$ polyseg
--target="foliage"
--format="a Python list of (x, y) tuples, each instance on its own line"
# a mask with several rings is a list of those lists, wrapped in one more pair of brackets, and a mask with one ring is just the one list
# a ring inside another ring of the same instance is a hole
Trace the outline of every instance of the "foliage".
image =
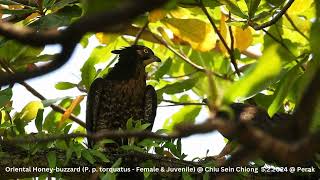
[[(319, 25), (316, 20), (316, 11), (320, 12), (315, 5), (315, 1), (309, 0), (295, 0), (284, 16), (263, 31), (253, 29), (250, 25), (262, 24), (271, 20), (287, 3), (283, 0), (221, 0), (215, 1), (203, 0), (204, 5), (212, 19), (211, 23), (199, 6), (198, 1), (190, 0), (171, 0), (166, 6), (144, 14), (135, 19), (123, 29), (116, 33), (108, 34), (101, 32), (93, 34), (88, 34), (80, 41), (83, 47), (90, 43), (90, 39), (97, 39), (101, 44), (94, 48), (90, 56), (79, 70), (82, 78), (77, 82), (64, 82), (62, 76), (60, 82), (54, 87), (59, 90), (65, 90), (80, 87), (87, 91), (95, 78), (105, 76), (116, 60), (110, 51), (132, 44), (138, 31), (146, 21), (150, 21), (147, 29), (142, 33), (138, 43), (150, 47), (162, 61), (161, 65), (146, 67), (149, 73), (148, 84), (154, 85), (158, 96), (158, 104), (163, 104), (169, 101), (184, 103), (201, 103), (205, 99), (214, 104), (219, 108), (234, 102), (244, 102), (251, 101), (267, 110), (270, 116), (280, 112), (293, 112), (299, 103), (305, 89), (313, 76), (313, 72), (319, 67)], [(112, 9), (121, 1), (110, 1), (96, 0), (92, 3), (87, 0), (52, 0), (34, 1), (25, 5), (25, 1), (1, 0), (0, 15), (4, 19), (11, 17), (17, 18), (16, 26), (27, 26), (40, 30), (64, 28), (83, 16)], [(52, 111), (50, 107), (45, 104), (49, 101), (30, 102), (21, 110), (12, 108), (12, 88), (8, 87), (0, 91), (0, 132), (2, 137), (9, 138), (30, 134), (24, 128), (32, 122), (39, 133), (33, 136), (40, 137), (47, 134), (67, 134), (73, 132), (84, 132), (86, 130), (69, 119), (70, 113), (64, 116), (57, 112)], [(22, 71), (35, 68), (38, 63), (52, 60), (53, 55), (47, 54), (42, 54), (44, 47), (33, 48), (3, 37), (0, 40), (0, 61), (15, 71)], [(52, 151), (47, 155), (49, 167), (59, 166), (68, 162), (74, 153), (78, 158), (83, 158), (92, 164), (96, 163), (97, 159), (104, 162), (110, 161), (98, 148), (86, 149), (84, 137), (71, 140), (61, 141), (55, 141), (45, 144), (38, 143), (19, 146), (34, 154), (40, 149), (58, 148), (66, 151), (66, 162), (56, 162), (56, 155)], [(185, 158), (180, 139), (168, 141), (147, 139), (129, 139), (129, 144), (121, 149), (148, 152), (152, 150), (159, 155), (175, 157), (181, 159)], [(184, 106), (164, 121), (163, 128), (172, 131), (175, 125), (182, 123), (194, 123), (200, 112), (208, 108), (200, 106)], [(66, 97), (49, 102), (49, 105), (59, 101), (58, 105), (67, 109), (73, 106), (72, 113), (77, 116), (85, 109), (80, 108), (79, 102), (74, 104), (75, 97)], [(127, 130), (137, 131), (146, 129), (149, 125), (129, 119), (127, 125)], [(312, 130), (319, 130), (320, 121), (318, 110), (313, 117)], [(231, 56), (235, 57), (237, 65), (241, 72), (240, 76), (236, 75), (234, 66), (230, 61)], [(172, 51), (158, 41), (151, 33), (163, 39), (167, 45), (177, 52)], [(101, 178), (114, 179), (115, 175), (107, 173)], [(231, 54), (220, 39), (223, 38), (231, 50)], [(215, 31), (212, 22), (218, 27), (221, 37)], [(105, 69), (97, 69), (97, 64), (104, 64)], [(0, 75), (6, 73), (4, 68), (0, 68)], [(190, 179), (189, 174), (182, 174), (185, 179)], [(113, 141), (105, 140), (100, 143), (114, 143)], [(114, 165), (121, 165), (121, 158)], [(214, 73), (204, 73), (203, 69)], [(146, 179), (151, 174), (145, 174)], [(144, 166), (151, 166), (147, 162)]]

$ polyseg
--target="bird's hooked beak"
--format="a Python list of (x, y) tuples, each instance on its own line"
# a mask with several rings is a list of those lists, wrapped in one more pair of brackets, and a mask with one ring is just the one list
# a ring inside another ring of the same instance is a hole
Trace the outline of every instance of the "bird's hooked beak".
[(158, 58), (158, 57), (154, 55), (150, 57), (150, 58), (143, 61), (144, 65), (146, 66), (154, 62), (161, 62), (160, 58)]

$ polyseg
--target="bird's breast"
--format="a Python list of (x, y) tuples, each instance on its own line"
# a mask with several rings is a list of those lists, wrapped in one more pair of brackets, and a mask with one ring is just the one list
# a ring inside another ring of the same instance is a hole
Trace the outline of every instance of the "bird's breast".
[(99, 118), (100, 124), (97, 129), (118, 129), (120, 128), (125, 129), (125, 126), (128, 119), (133, 118), (134, 120), (138, 120), (143, 119), (144, 111), (144, 96), (145, 92), (146, 84), (145, 80), (137, 79), (132, 79), (128, 80), (114, 81), (111, 80), (107, 82), (109, 85), (102, 90), (101, 97), (101, 102), (99, 112)]

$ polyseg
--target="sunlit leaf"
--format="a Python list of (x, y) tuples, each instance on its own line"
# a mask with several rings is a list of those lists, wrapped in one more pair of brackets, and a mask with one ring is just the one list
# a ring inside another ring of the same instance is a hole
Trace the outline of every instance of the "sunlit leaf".
[(194, 123), (195, 119), (199, 113), (201, 109), (201, 107), (197, 106), (186, 106), (182, 108), (179, 111), (169, 118), (167, 119), (166, 120), (163, 126), (163, 128), (170, 130), (173, 130), (174, 126), (181, 123)]
[(280, 73), (281, 67), (281, 61), (280, 57), (277, 52), (278, 46), (274, 45), (267, 49), (263, 52), (263, 56), (261, 57), (256, 65), (250, 69), (248, 71), (241, 79), (233, 84), (226, 93), (224, 98), (227, 102), (242, 101), (252, 96), (268, 87), (274, 78)]
[(245, 19), (247, 19), (247, 15), (243, 13), (241, 9), (238, 6), (235, 0), (218, 0), (220, 3), (226, 5), (226, 6), (231, 12), (233, 14)]
[(245, 50), (250, 46), (253, 41), (252, 30), (250, 27), (243, 29), (240, 27), (235, 27), (235, 30), (233, 30), (234, 34), (234, 38), (235, 42), (234, 47), (240, 49), (238, 50), (243, 51)]
[(20, 113), (21, 115), (20, 114), (20, 119), (24, 121), (28, 121), (27, 122), (32, 120), (37, 117), (37, 112), (38, 114), (39, 109), (43, 109), (43, 105), (41, 101), (32, 101), (30, 102), (24, 107)]
[(58, 82), (55, 86), (56, 89), (63, 90), (69, 89), (73, 88), (77, 86), (78, 85), (73, 83), (67, 82)]
[(116, 40), (119, 35), (113, 34), (100, 33), (96, 33), (96, 36), (97, 38), (101, 44), (108, 44)]
[(256, 11), (257, 11), (259, 5), (261, 1), (262, 0), (245, 0), (245, 1), (247, 5), (249, 18), (254, 16)]
[(154, 9), (156, 10), (152, 10), (149, 14), (148, 18), (149, 22), (154, 22), (158, 21), (162, 19), (166, 16), (167, 13), (166, 10), (160, 9)]
[(216, 36), (213, 30), (211, 25), (205, 22), (198, 19), (184, 19), (171, 18), (163, 20), (164, 24), (174, 33), (174, 35), (187, 42), (192, 46), (192, 48), (196, 49), (200, 51), (208, 51), (214, 48), (215, 46)]
[(309, 8), (314, 1), (312, 0), (294, 0), (293, 4), (290, 7), (287, 11), (288, 14), (299, 14), (303, 12)]

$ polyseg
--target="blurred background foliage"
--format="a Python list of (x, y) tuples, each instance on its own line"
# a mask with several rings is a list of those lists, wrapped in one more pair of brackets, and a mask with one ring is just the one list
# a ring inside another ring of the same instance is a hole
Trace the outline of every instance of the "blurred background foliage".
[[(285, 0), (203, 0), (201, 5), (198, 1), (190, 0), (171, 0), (163, 7), (146, 13), (119, 27), (105, 27), (115, 29), (115, 33), (89, 33), (82, 39), (80, 44), (85, 48), (90, 42), (89, 38), (95, 38), (101, 43), (92, 52), (81, 68), (81, 80), (77, 82), (63, 82), (63, 76), (55, 87), (47, 87), (62, 90), (73, 88), (78, 88), (83, 91), (87, 91), (94, 78), (105, 76), (116, 61), (115, 55), (111, 54), (112, 50), (131, 45), (142, 28), (148, 25), (139, 38), (138, 44), (149, 46), (162, 61), (161, 65), (154, 65), (147, 67), (148, 75), (147, 83), (155, 86), (158, 96), (158, 104), (169, 101), (184, 103), (202, 103), (206, 98), (216, 109), (221, 109), (232, 102), (253, 102), (257, 105), (267, 110), (271, 117), (278, 112), (293, 112), (314, 72), (319, 66), (319, 41), (315, 45), (312, 40), (319, 40), (320, 35), (311, 31), (312, 27), (319, 27), (316, 14), (317, 9), (313, 0), (295, 0), (289, 9), (277, 22), (262, 30), (254, 30), (251, 26), (265, 23), (271, 20), (289, 2)], [(116, 0), (0, 0), (0, 15), (2, 21), (14, 23), (18, 26), (28, 26), (38, 30), (63, 29), (83, 16), (109, 10), (118, 5), (122, 1)], [(12, 92), (11, 87), (3, 87), (0, 93), (0, 131), (10, 137), (26, 134), (24, 127), (29, 123), (35, 123), (40, 135), (44, 134), (69, 133), (72, 121), (68, 118), (72, 112), (75, 116), (86, 109), (80, 109), (79, 104), (83, 98), (75, 97), (67, 97), (60, 99), (35, 102), (30, 102), (21, 111), (12, 108)], [(42, 54), (43, 48), (35, 48), (21, 44), (6, 38), (0, 38), (0, 62), (16, 71), (26, 71), (33, 68), (37, 68), (37, 64), (52, 60), (53, 55)], [(80, 152), (82, 138), (78, 138), (76, 143), (58, 141), (50, 143), (46, 147), (55, 146), (66, 150), (69, 158), (74, 153), (85, 158), (92, 163), (95, 157), (108, 161), (104, 155), (95, 150)], [(171, 131), (175, 124), (184, 122), (193, 123), (199, 113), (205, 106), (183, 106), (179, 111), (165, 121), (163, 128)], [(140, 148), (153, 145), (157, 147), (169, 148), (172, 154), (177, 157), (183, 157), (179, 148), (179, 142), (171, 142), (167, 144), (160, 142), (153, 144), (147, 140), (136, 146)], [(63, 115), (53, 111), (44, 116), (42, 110), (55, 102), (68, 110)], [(237, 75), (235, 68), (230, 60), (230, 54), (215, 31), (211, 23), (218, 27), (219, 33), (231, 50), (241, 74)], [(312, 130), (320, 129), (320, 112), (318, 107), (312, 123)], [(41, 147), (31, 144), (23, 146), (35, 153)], [(80, 126), (72, 132), (85, 132), (85, 129)], [(51, 163), (55, 163), (53, 153), (47, 158)], [(203, 4), (210, 16), (206, 15), (201, 7)], [(0, 68), (0, 75), (6, 73), (4, 68)], [(97, 64), (103, 64), (104, 68), (98, 69)], [(157, 149), (159, 153), (165, 151)], [(131, 125), (129, 129), (135, 126)]]

